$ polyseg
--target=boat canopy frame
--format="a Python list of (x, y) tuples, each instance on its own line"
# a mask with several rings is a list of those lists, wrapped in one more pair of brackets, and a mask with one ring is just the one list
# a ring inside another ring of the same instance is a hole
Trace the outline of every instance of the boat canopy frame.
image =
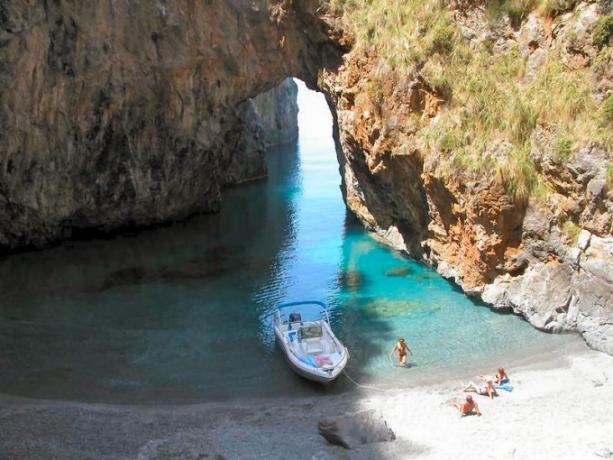
[[(274, 319), (276, 322), (281, 321), (282, 310), (292, 307), (300, 306), (313, 305), (320, 307), (324, 315), (321, 319), (325, 320), (329, 325), (330, 321), (327, 305), (320, 301), (312, 300), (307, 301), (289, 302), (278, 305), (276, 310), (274, 314)], [(289, 319), (285, 321), (285, 322), (289, 322)]]

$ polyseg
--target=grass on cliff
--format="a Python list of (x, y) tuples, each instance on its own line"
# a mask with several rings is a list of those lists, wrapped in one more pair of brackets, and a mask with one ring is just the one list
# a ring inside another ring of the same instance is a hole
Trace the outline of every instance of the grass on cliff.
[[(556, 55), (549, 55), (532, 79), (526, 78), (527, 64), (517, 48), (511, 47), (504, 51), (492, 52), (486, 41), (478, 51), (469, 47), (444, 0), (330, 0), (330, 7), (342, 15), (355, 34), (357, 49), (372, 49), (401, 80), (403, 75), (417, 70), (447, 100), (435, 123), (425, 119), (418, 133), (424, 151), (441, 151), (439, 174), (453, 174), (459, 170), (478, 172), (487, 171), (505, 185), (509, 193), (523, 201), (531, 195), (547, 195), (547, 190), (533, 159), (533, 152), (544, 152), (556, 162), (565, 163), (579, 146), (596, 143), (609, 149), (613, 147), (609, 100), (601, 107), (592, 94), (590, 69), (572, 70), (564, 66)], [(522, 20), (533, 8), (545, 15), (555, 15), (574, 6), (575, 1), (555, 0), (499, 0), (488, 3), (491, 15), (508, 14), (512, 20)], [(380, 77), (375, 73), (369, 77), (367, 93), (373, 104), (382, 105), (384, 81), (389, 75)]]

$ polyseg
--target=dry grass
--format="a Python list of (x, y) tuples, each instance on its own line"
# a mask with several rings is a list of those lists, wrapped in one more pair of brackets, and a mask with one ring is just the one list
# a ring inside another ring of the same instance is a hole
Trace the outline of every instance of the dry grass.
[[(563, 164), (582, 145), (597, 143), (608, 149), (613, 149), (613, 135), (608, 120), (613, 110), (611, 98), (601, 107), (592, 95), (589, 69), (572, 70), (563, 66), (558, 56), (550, 55), (535, 77), (529, 81), (525, 77), (526, 64), (517, 48), (494, 54), (486, 47), (476, 53), (461, 35), (444, 0), (330, 0), (330, 7), (341, 13), (356, 35), (357, 48), (375, 49), (377, 53), (400, 76), (418, 68), (433, 88), (446, 88), (450, 95), (435, 125), (424, 119), (418, 134), (425, 151), (440, 151), (439, 174), (455, 174), (459, 169), (489, 174), (503, 182), (510, 194), (521, 200), (527, 199), (531, 194), (542, 195), (548, 189), (541, 186), (540, 176), (530, 152), (544, 149), (553, 160)], [(519, 22), (534, 8), (545, 15), (554, 15), (573, 7), (575, 2), (564, 0), (500, 0), (488, 2), (491, 17), (506, 13)], [(381, 93), (371, 89), (378, 85), (370, 82), (369, 96), (380, 103)]]

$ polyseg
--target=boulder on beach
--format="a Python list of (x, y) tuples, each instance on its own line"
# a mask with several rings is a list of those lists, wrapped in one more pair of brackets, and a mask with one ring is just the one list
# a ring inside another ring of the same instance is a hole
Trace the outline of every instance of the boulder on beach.
[(348, 449), (354, 448), (360, 445), (370, 443), (392, 441), (396, 439), (395, 433), (388, 427), (386, 422), (381, 414), (374, 410), (367, 410), (355, 413), (347, 414), (340, 416), (321, 419), (318, 424), (319, 433), (330, 443), (344, 447)]

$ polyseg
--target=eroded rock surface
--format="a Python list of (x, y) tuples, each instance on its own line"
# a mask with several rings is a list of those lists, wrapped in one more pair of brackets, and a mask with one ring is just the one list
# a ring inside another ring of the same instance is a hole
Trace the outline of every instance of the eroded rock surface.
[(266, 148), (273, 146), (296, 142), (298, 135), (298, 124), (297, 85), (291, 78), (287, 78), (278, 86), (243, 103), (239, 107), (240, 114), (239, 121), (234, 129), (238, 134), (230, 162), (225, 171), (225, 179), (223, 185), (230, 185), (267, 175), (264, 155)]
[[(529, 159), (549, 188), (546, 201), (513, 200), (504, 186), (482, 171), (442, 175), (439, 168), (449, 153), (419, 142), (419, 129), (439, 123), (451, 95), (431, 83), (418, 68), (401, 77), (370, 48), (348, 51), (353, 38), (321, 3), (304, 0), (225, 0), (157, 2), (135, 2), (58, 0), (43, 2), (13, 0), (0, 5), (0, 249), (42, 245), (83, 228), (109, 229), (175, 219), (195, 212), (218, 210), (221, 187), (263, 174), (259, 144), (271, 141), (261, 132), (262, 123), (272, 127), (293, 112), (273, 113), (265, 100), (257, 122), (258, 106), (245, 101), (279, 84), (286, 76), (296, 76), (325, 91), (335, 121), (334, 132), (346, 204), (365, 225), (398, 248), (432, 265), (464, 289), (497, 307), (511, 307), (538, 327), (549, 330), (578, 330), (593, 347), (611, 352), (611, 295), (613, 198), (610, 185), (611, 152), (595, 144), (576, 146), (570, 157), (561, 162), (548, 142), (546, 123), (534, 130)], [(613, 92), (612, 53), (600, 53), (590, 37), (595, 23), (606, 13), (607, 3), (582, 2), (552, 19), (531, 13), (516, 25), (507, 19), (492, 29), (479, 2), (448, 2), (452, 19), (473, 52), (486, 48), (494, 54), (515, 48), (526, 67), (521, 84), (532, 82), (553, 52), (566, 68), (590, 70), (593, 96), (602, 102)], [(509, 153), (509, 143), (495, 140), (483, 147), (486, 158), (499, 158)], [(367, 85), (372, 74), (384, 83), (379, 88)]]
[[(71, 235), (76, 228), (106, 230), (129, 225), (145, 225), (219, 209), (221, 186), (264, 174), (261, 164), (244, 136), (244, 102), (278, 85), (286, 76), (297, 76), (312, 85), (319, 67), (336, 65), (339, 53), (324, 21), (316, 14), (317, 4), (307, 1), (230, 0), (154, 2), (117, 2), (112, 0), (36, 2), (17, 0), (1, 3), (0, 14), (0, 248), (7, 249), (28, 246), (40, 246)], [(292, 113), (271, 113), (273, 124)], [(277, 130), (267, 142), (279, 140), (284, 134)], [(257, 111), (258, 102), (250, 108)]]
[(318, 425), (319, 433), (328, 441), (333, 444), (339, 445), (348, 449), (354, 448), (360, 445), (376, 442), (382, 442), (393, 441), (397, 438), (394, 433), (388, 426), (382, 415), (374, 410), (367, 410), (356, 413), (327, 418), (320, 420)]
[[(529, 155), (547, 187), (547, 199), (514, 199), (492, 171), (471, 171), (466, 168), (441, 175), (441, 165), (450, 154), (424, 142), (418, 133), (426, 126), (436, 126), (454, 107), (444, 89), (430, 84), (418, 65), (403, 75), (377, 56), (375, 48), (365, 46), (352, 49), (337, 72), (326, 73), (323, 84), (332, 106), (336, 108), (336, 143), (347, 205), (362, 222), (397, 249), (402, 249), (434, 266), (444, 276), (457, 282), (466, 292), (500, 308), (512, 308), (539, 328), (551, 331), (579, 331), (592, 347), (613, 353), (612, 252), (613, 196), (610, 180), (612, 152), (595, 145), (579, 145), (567, 161), (556, 157), (554, 146), (548, 144), (545, 129), (535, 129), (536, 142)], [(550, 20), (532, 12), (519, 25), (503, 21), (491, 30), (485, 10), (465, 2), (450, 2), (451, 17), (475, 54), (486, 47), (494, 54), (516, 49), (526, 68), (520, 84), (530, 84), (550, 56), (557, 56), (568, 68), (591, 72), (593, 96), (601, 102), (613, 92), (611, 53), (599, 53), (591, 38), (594, 25), (606, 13), (607, 5), (581, 1), (575, 8)], [(508, 143), (495, 141), (484, 147), (484, 156), (497, 159), (510, 149)]]

